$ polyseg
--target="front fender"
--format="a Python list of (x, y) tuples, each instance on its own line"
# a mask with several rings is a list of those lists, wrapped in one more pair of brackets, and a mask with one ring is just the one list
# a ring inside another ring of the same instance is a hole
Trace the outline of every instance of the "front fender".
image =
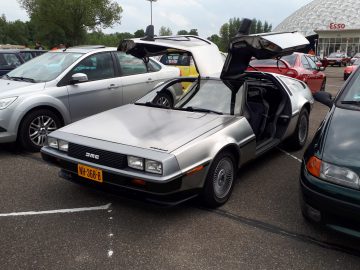
[(71, 122), (71, 117), (69, 112), (68, 99), (63, 100), (59, 100), (59, 99), (48, 95), (42, 94), (44, 95), (29, 96), (21, 101), (17, 105), (15, 110), (17, 111), (16, 115), (16, 119), (12, 119), (13, 126), (14, 130), (18, 130), (20, 124), (23, 118), (27, 113), (36, 108), (43, 107), (50, 107), (58, 111), (61, 115), (64, 121), (65, 126)]

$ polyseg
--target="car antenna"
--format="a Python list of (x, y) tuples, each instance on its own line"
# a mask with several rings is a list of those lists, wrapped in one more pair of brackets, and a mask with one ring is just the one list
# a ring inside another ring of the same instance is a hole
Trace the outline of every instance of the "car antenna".
[(148, 41), (155, 41), (154, 36), (154, 25), (148, 25), (145, 32), (145, 37), (143, 38), (141, 38), (141, 40)]

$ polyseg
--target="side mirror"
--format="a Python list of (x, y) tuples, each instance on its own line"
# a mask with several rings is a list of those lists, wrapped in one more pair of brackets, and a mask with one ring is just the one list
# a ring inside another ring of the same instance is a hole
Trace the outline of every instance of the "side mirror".
[(70, 82), (72, 84), (74, 84), (86, 82), (88, 81), (88, 78), (86, 74), (82, 73), (75, 73), (77, 74), (73, 74)]
[(313, 95), (315, 100), (329, 107), (330, 108), (332, 107), (333, 103), (332, 95), (330, 93), (321, 91), (319, 92), (317, 92)]
[(318, 71), (324, 71), (325, 69), (325, 67), (324, 66), (320, 66), (319, 68), (318, 66)]

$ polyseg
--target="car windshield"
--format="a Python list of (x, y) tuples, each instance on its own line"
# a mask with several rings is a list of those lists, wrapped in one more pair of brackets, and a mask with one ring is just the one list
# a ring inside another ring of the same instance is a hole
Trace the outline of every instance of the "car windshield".
[(343, 54), (339, 53), (332, 53), (328, 56), (331, 58), (342, 58), (343, 56)]
[[(183, 92), (177, 97), (177, 101), (174, 106), (173, 110), (180, 110), (196, 112), (200, 112), (222, 114), (231, 114), (231, 109), (232, 91), (223, 81), (214, 79), (201, 79), (200, 81), (196, 80), (189, 88), (190, 90)], [(157, 95), (159, 95), (164, 86), (160, 86), (136, 102), (136, 104), (154, 106)], [(240, 114), (242, 90), (243, 85), (235, 96), (235, 103), (234, 114)], [(172, 88), (175, 88), (173, 84)]]
[(360, 53), (357, 53), (352, 57), (356, 58), (360, 58)]
[(359, 64), (360, 66), (360, 58), (356, 60), (353, 64), (354, 65), (358, 66)]
[(59, 75), (79, 58), (83, 55), (82, 53), (60, 52), (49, 52), (35, 58), (25, 63), (7, 74), (7, 78), (19, 80), (22, 79), (29, 81), (36, 82), (47, 82), (52, 80), (59, 76)]
[(355, 75), (346, 88), (339, 98), (338, 103), (339, 101), (342, 106), (348, 106), (354, 109), (354, 108), (360, 110), (360, 73), (356, 71)]
[[(257, 60), (252, 60), (250, 63), (251, 66), (276, 66), (278, 62), (278, 65), (281, 67), (285, 65), (280, 61), (279, 62), (277, 60), (273, 59), (269, 59), (259, 60), (255, 59)], [(281, 57), (281, 60), (283, 60), (287, 62), (290, 66), (294, 66), (296, 61), (296, 55), (294, 54), (290, 55), (289, 55)]]

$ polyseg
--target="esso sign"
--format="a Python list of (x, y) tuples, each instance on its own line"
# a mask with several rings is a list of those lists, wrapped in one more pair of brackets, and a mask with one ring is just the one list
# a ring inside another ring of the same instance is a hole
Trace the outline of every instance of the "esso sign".
[(346, 27), (346, 25), (345, 24), (337, 23), (330, 23), (329, 28), (332, 30), (338, 30), (345, 29)]

